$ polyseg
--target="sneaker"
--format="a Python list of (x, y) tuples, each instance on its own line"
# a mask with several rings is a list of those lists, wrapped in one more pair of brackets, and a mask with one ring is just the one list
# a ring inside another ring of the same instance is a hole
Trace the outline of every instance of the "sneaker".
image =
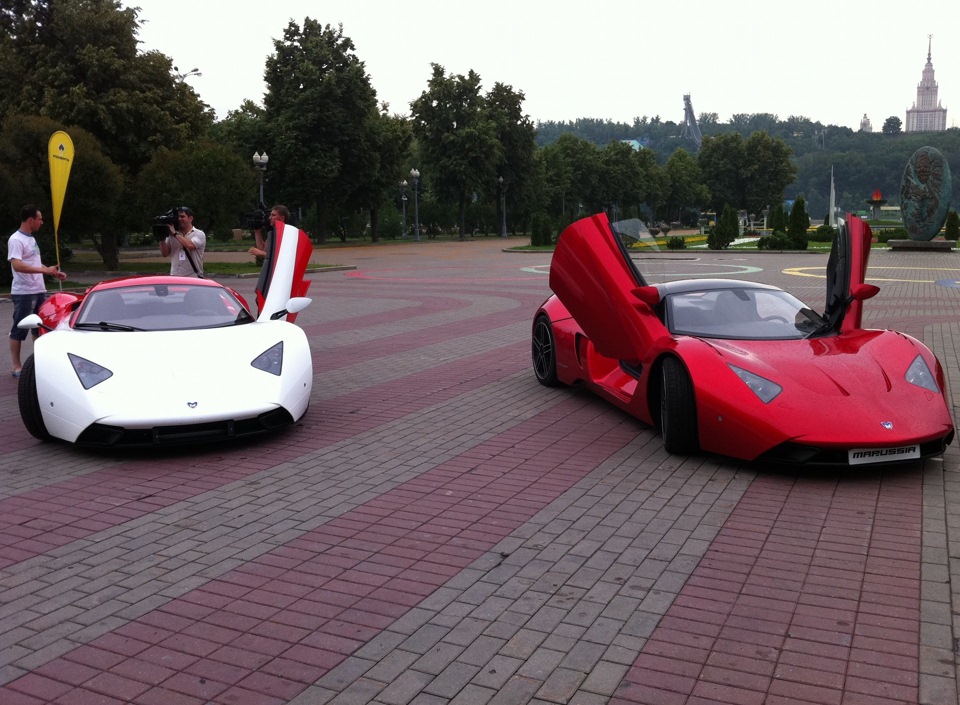
[(21, 375), (21, 371), (19, 370), (15, 370), (11, 372), (11, 376), (15, 378), (19, 378)]

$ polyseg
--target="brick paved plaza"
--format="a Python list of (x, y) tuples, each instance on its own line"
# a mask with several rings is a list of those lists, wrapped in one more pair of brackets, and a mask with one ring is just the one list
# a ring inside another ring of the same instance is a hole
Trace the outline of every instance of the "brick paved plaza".
[[(280, 705), (492, 703), (828, 705), (956, 704), (960, 598), (960, 458), (956, 441), (942, 459), (878, 470), (805, 470), (765, 467), (713, 456), (670, 457), (655, 431), (581, 390), (542, 388), (529, 369), (532, 313), (547, 294), (548, 254), (505, 253), (499, 237), (461, 243), (408, 243), (316, 252), (315, 259), (351, 268), (311, 275), (314, 304), (297, 318), (311, 339), (316, 373), (311, 408), (296, 428), (259, 440), (190, 450), (112, 453), (36, 441), (23, 429), (7, 361), (0, 382), (0, 704)], [(883, 290), (864, 307), (867, 325), (900, 329), (925, 341), (938, 355), (959, 395), (960, 253), (876, 252), (869, 279)], [(822, 311), (824, 255), (689, 251), (649, 256), (662, 275), (728, 276), (778, 284)], [(241, 279), (235, 287), (252, 301), (253, 279)], [(228, 351), (171, 351), (171, 355), (227, 355)], [(13, 306), (1, 301), (0, 318), (8, 327)]]

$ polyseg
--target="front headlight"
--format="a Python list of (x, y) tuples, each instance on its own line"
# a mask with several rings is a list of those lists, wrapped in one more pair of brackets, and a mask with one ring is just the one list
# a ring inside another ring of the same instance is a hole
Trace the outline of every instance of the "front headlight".
[(937, 394), (941, 393), (934, 377), (922, 356), (918, 354), (909, 367), (905, 375), (905, 379), (910, 383)]
[(251, 364), (254, 368), (279, 376), (281, 375), (283, 358), (283, 342), (281, 341), (264, 352), (254, 359)]
[(84, 389), (88, 390), (113, 376), (112, 371), (100, 365), (68, 352), (68, 357)]
[(733, 365), (727, 364), (730, 368), (765, 404), (769, 403), (780, 394), (782, 390), (781, 386), (769, 380), (758, 375)]

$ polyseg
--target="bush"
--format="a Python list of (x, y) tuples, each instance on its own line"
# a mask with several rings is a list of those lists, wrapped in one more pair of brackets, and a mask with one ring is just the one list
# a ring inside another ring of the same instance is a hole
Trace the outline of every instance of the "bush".
[(945, 226), (945, 238), (948, 240), (957, 241), (960, 236), (960, 215), (954, 210), (950, 210), (947, 215)]
[(896, 228), (887, 228), (875, 231), (874, 234), (876, 236), (878, 243), (886, 243), (891, 239), (910, 239), (909, 235), (904, 227), (898, 227)]
[(775, 231), (769, 236), (761, 237), (757, 242), (758, 249), (763, 250), (786, 250), (793, 249), (791, 246), (791, 241), (787, 234), (779, 231)]
[(552, 245), (552, 230), (553, 226), (549, 217), (546, 213), (538, 212), (533, 214), (531, 221), (531, 246), (547, 246)]
[(736, 210), (728, 204), (726, 204), (718, 224), (710, 230), (707, 239), (708, 247), (713, 250), (727, 249), (736, 239), (739, 234), (739, 223)]
[(684, 238), (677, 236), (673, 236), (668, 239), (666, 245), (667, 249), (674, 250), (682, 249), (686, 249), (686, 243)]
[(835, 228), (825, 224), (816, 228), (813, 234), (808, 234), (808, 240), (815, 242), (832, 242), (835, 236)]

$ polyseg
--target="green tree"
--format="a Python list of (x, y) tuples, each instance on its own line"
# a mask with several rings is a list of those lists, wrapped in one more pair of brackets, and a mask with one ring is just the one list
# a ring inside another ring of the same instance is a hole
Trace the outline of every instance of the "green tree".
[(786, 234), (788, 226), (788, 218), (782, 201), (777, 201), (770, 213), (768, 221), (768, 229), (774, 233), (778, 232)]
[(902, 122), (900, 118), (896, 116), (890, 116), (885, 121), (882, 128), (882, 133), (886, 135), (900, 134), (902, 130)]
[(949, 240), (956, 241), (960, 238), (960, 217), (956, 210), (951, 209), (947, 215), (945, 225), (945, 239)]
[(705, 139), (698, 156), (698, 162), (704, 176), (704, 181), (711, 194), (711, 206), (718, 211), (724, 203), (755, 213), (760, 212), (766, 205), (782, 200), (784, 190), (794, 179), (796, 170), (791, 161), (791, 150), (782, 139), (770, 137), (765, 131), (753, 132), (746, 140), (738, 133), (728, 133)]
[(560, 215), (562, 220), (572, 220), (581, 214), (581, 206), (589, 207), (586, 202), (587, 196), (597, 190), (595, 183), (599, 179), (600, 165), (599, 150), (592, 142), (569, 133), (564, 133), (552, 144), (538, 150), (537, 159), (541, 167), (542, 198), (547, 211)]
[[(208, 132), (209, 140), (227, 147), (246, 162), (252, 162), (252, 154), (265, 152), (273, 146), (264, 116), (264, 109), (250, 100), (245, 100), (238, 109), (230, 111), (225, 118), (215, 123)], [(256, 199), (251, 199), (251, 205), (256, 205)]]
[[(6, 234), (19, 225), (19, 207), (28, 203), (36, 203), (47, 216), (42, 244), (53, 241), (54, 220), (50, 198), (51, 193), (47, 153), (49, 140), (55, 131), (64, 130), (70, 135), (75, 151), (58, 230), (60, 243), (77, 242), (82, 238), (92, 238), (99, 248), (105, 242), (108, 249), (100, 251), (107, 266), (116, 269), (116, 243), (118, 224), (114, 216), (123, 194), (121, 171), (103, 153), (96, 138), (80, 128), (68, 127), (47, 118), (17, 115), (4, 120), (0, 129), (0, 203), (7, 204), (0, 214), (0, 226)], [(47, 261), (66, 261), (43, 252)]]
[(383, 202), (391, 202), (400, 182), (404, 180), (403, 169), (407, 159), (412, 141), (412, 130), (409, 121), (397, 115), (388, 115), (384, 105), (377, 119), (371, 122), (373, 147), (378, 157), (375, 173), (366, 190), (366, 200), (370, 213), (370, 225), (371, 239), (375, 242), (380, 240), (380, 209)]
[[(513, 90), (511, 86), (497, 82), (485, 97), (486, 111), (495, 126), (497, 138), (501, 148), (502, 162), (497, 166), (498, 178), (502, 178), (505, 186), (504, 198), (511, 221), (515, 223), (531, 215), (536, 207), (535, 195), (532, 185), (534, 174), (535, 129), (530, 117), (523, 113), (524, 93)], [(496, 215), (498, 223), (502, 217), (501, 200), (496, 200)]]
[(738, 131), (705, 138), (698, 154), (698, 162), (704, 182), (710, 193), (710, 208), (716, 212), (722, 212), (724, 204), (735, 204), (743, 207), (746, 197), (746, 191), (743, 181), (749, 170), (743, 137)]
[(708, 235), (708, 247), (714, 250), (727, 249), (736, 239), (739, 234), (739, 221), (736, 209), (728, 204), (725, 204), (719, 222)]
[(66, 125), (81, 127), (98, 138), (106, 155), (127, 171), (134, 174), (160, 147), (179, 148), (205, 131), (213, 121), (213, 112), (201, 101), (190, 86), (173, 74), (170, 58), (158, 52), (139, 53), (137, 34), (139, 27), (136, 8), (123, 8), (118, 0), (17, 0), (3, 4), (0, 28), (0, 118), (17, 114), (46, 116)]
[(787, 229), (787, 235), (791, 249), (806, 250), (808, 246), (807, 230), (810, 224), (810, 219), (806, 211), (804, 198), (800, 195), (795, 201), (791, 209)]
[(782, 200), (785, 189), (796, 177), (796, 168), (791, 160), (791, 149), (782, 139), (771, 137), (767, 132), (759, 131), (750, 135), (744, 143), (744, 160), (747, 169), (743, 185), (743, 200), (735, 205), (752, 213), (760, 213), (765, 205)]
[(447, 75), (443, 67), (432, 63), (432, 73), (427, 89), (411, 105), (413, 128), (424, 164), (423, 172), (430, 172), (429, 186), (438, 199), (458, 204), (458, 229), (461, 239), (466, 236), (466, 206), (472, 194), (488, 192), (492, 184), (498, 183), (497, 169), (505, 163), (503, 147), (498, 138), (497, 123), (492, 119), (481, 91), (481, 77), (472, 70), (466, 75)]
[(330, 229), (330, 219), (353, 214), (369, 205), (370, 185), (377, 176), (376, 130), (373, 124), (378, 118), (376, 95), (362, 61), (356, 56), (353, 41), (343, 34), (342, 25), (335, 29), (307, 17), (302, 26), (291, 20), (280, 39), (274, 41), (274, 53), (266, 59), (265, 77), (268, 88), (264, 101), (264, 117), (270, 138), (270, 170), (275, 192), (290, 206), (308, 198), (315, 212), (319, 239), (324, 242)]
[(196, 225), (210, 236), (225, 239), (231, 235), (232, 229), (239, 226), (239, 214), (248, 210), (251, 198), (256, 192), (257, 180), (252, 166), (225, 146), (208, 142), (196, 142), (187, 149), (178, 151), (162, 150), (142, 171), (136, 183), (136, 201), (141, 218), (140, 225), (144, 231), (154, 216), (180, 205), (189, 205), (196, 215)]
[(696, 158), (684, 149), (677, 149), (669, 157), (664, 167), (668, 190), (665, 197), (664, 215), (671, 220), (682, 221), (684, 210), (691, 209), (694, 215), (692, 219), (694, 223), (701, 208), (708, 204), (710, 195), (708, 189), (702, 182), (702, 176)]

